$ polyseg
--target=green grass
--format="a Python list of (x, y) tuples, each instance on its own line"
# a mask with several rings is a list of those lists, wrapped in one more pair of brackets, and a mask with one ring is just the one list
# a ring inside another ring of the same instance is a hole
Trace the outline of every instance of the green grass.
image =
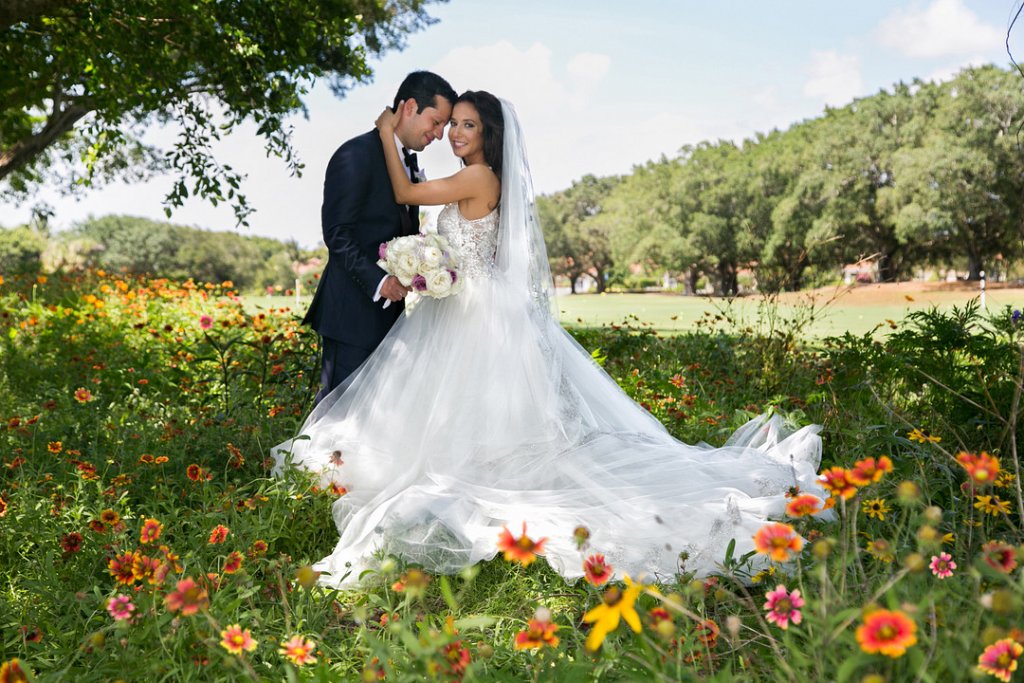
[[(599, 327), (605, 325), (620, 324), (629, 316), (634, 316), (660, 333), (669, 335), (692, 331), (698, 321), (706, 315), (726, 314), (742, 325), (751, 324), (765, 313), (762, 297), (750, 296), (732, 300), (653, 293), (614, 293), (610, 294), (582, 294), (559, 296), (557, 302), (562, 324), (568, 328)], [(978, 295), (975, 290), (934, 292), (913, 295), (913, 301), (907, 301), (902, 295), (886, 297), (892, 302), (864, 302), (862, 297), (841, 293), (829, 304), (824, 303), (830, 296), (821, 296), (812, 320), (806, 325), (803, 335), (812, 338), (821, 338), (850, 332), (858, 336), (876, 329), (882, 334), (890, 329), (887, 320), (900, 321), (911, 311), (927, 309), (934, 305), (943, 310), (962, 305)], [(302, 316), (312, 297), (301, 297), (297, 303), (295, 297), (273, 296), (245, 296), (245, 307), (249, 312), (286, 307)], [(806, 318), (810, 310), (810, 298), (807, 294), (784, 295), (775, 315), (779, 321), (792, 321), (797, 318)], [(1019, 297), (1020, 290), (996, 290), (987, 292), (987, 305), (992, 310), (1006, 305), (1019, 306), (1024, 299)]]

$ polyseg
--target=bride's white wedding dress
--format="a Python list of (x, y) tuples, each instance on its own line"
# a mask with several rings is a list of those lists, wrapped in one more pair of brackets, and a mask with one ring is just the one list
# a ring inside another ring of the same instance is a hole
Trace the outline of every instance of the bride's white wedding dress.
[[(434, 572), (447, 573), (495, 556), (503, 525), (518, 534), (524, 521), (532, 538), (548, 537), (543, 557), (566, 578), (582, 577), (586, 554), (602, 552), (617, 574), (667, 579), (679, 570), (679, 553), (688, 553), (684, 570), (712, 574), (735, 538), (737, 556), (753, 548), (752, 536), (768, 517), (782, 517), (789, 487), (822, 492), (815, 480), (822, 446), (814, 425), (786, 435), (779, 417), (752, 420), (721, 447), (685, 444), (673, 438), (659, 422), (627, 396), (558, 323), (545, 303), (550, 279), (532, 203), (532, 191), (515, 113), (503, 102), (507, 121), (501, 209), (475, 221), (464, 218), (455, 203), (443, 208), (437, 226), (460, 256), (464, 291), (442, 300), (423, 298), (414, 303), (368, 360), (311, 412), (298, 437), (273, 449), (279, 471), (289, 463), (348, 489), (332, 509), (341, 538), (333, 552), (315, 565), (325, 585), (350, 585), (383, 554), (394, 554)], [(581, 524), (591, 531), (589, 550), (578, 550), (572, 532)]]

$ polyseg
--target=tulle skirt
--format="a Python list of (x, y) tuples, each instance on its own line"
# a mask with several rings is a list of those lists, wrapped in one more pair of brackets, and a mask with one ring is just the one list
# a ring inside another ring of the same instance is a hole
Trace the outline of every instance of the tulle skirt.
[[(524, 521), (532, 538), (547, 537), (543, 558), (567, 580), (582, 576), (586, 554), (602, 552), (616, 573), (662, 580), (684, 570), (707, 576), (715, 572), (733, 538), (736, 557), (753, 548), (753, 534), (770, 517), (782, 517), (790, 486), (824, 495), (815, 479), (822, 449), (817, 425), (787, 433), (778, 417), (759, 417), (738, 430), (724, 446), (689, 445), (674, 439), (656, 419), (629, 398), (548, 313), (491, 277), (469, 281), (461, 294), (440, 300), (424, 298), (415, 302), (365, 363), (312, 411), (296, 438), (273, 448), (278, 473), (290, 465), (314, 473), (322, 486), (341, 485), (348, 491), (332, 505), (340, 538), (333, 552), (314, 565), (326, 586), (352, 585), (384, 555), (395, 555), (435, 573), (450, 573), (496, 555), (498, 537), (504, 526), (518, 534)], [(572, 534), (579, 525), (590, 530), (589, 549), (579, 550)]]

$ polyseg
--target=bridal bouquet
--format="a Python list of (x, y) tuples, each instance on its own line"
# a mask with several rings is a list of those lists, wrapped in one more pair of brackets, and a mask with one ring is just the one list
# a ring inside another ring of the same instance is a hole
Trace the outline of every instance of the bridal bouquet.
[(388, 273), (395, 276), (402, 284), (423, 295), (435, 298), (443, 298), (456, 293), (462, 288), (462, 281), (457, 272), (458, 264), (451, 252), (450, 246), (443, 236), (433, 233), (398, 237), (380, 245), (378, 265)]

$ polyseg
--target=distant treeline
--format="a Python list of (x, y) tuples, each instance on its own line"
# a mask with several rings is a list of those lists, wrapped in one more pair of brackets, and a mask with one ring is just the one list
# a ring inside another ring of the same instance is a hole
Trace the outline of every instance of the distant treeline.
[[(588, 274), (602, 291), (608, 284), (650, 285), (670, 274), (689, 293), (708, 282), (719, 295), (737, 294), (743, 273), (759, 291), (791, 290), (838, 279), (844, 266), (869, 258), (878, 281), (905, 280), (921, 269), (954, 269), (971, 279), (1008, 273), (1024, 253), (1024, 133), (1024, 76), (1012, 70), (989, 66), (965, 69), (950, 81), (903, 83), (801, 123), (736, 144), (725, 140), (684, 147), (676, 157), (652, 161), (621, 178), (585, 176), (566, 190), (537, 199), (553, 272), (575, 283)], [(109, 270), (212, 281), (230, 280), (243, 290), (292, 285), (302, 263), (327, 251), (305, 252), (296, 243), (227, 232), (213, 232), (128, 216), (104, 216), (53, 235), (37, 225), (0, 230), (0, 273), (20, 270), (101, 267)]]
[(739, 272), (749, 270), (759, 290), (798, 289), (811, 283), (838, 279), (844, 265), (873, 258), (876, 279), (887, 281), (910, 278), (918, 268), (955, 269), (976, 280), (983, 270), (1005, 272), (1022, 256), (1022, 205), (1024, 201), (1024, 150), (1020, 128), (1024, 119), (1024, 77), (1016, 71), (989, 66), (963, 70), (952, 80), (938, 84), (913, 81), (825, 112), (822, 116), (736, 144), (724, 140), (684, 147), (678, 156), (649, 163), (622, 177), (585, 177), (565, 190), (539, 199), (539, 213), (546, 234), (553, 272), (575, 280), (588, 273), (602, 290), (608, 282), (650, 279), (670, 273), (689, 291), (705, 280), (720, 294), (737, 294)]
[(132, 216), (110, 215), (89, 219), (59, 233), (50, 234), (45, 225), (35, 224), (0, 230), (0, 273), (66, 270), (100, 268), (113, 272), (147, 274), (181, 280), (189, 278), (207, 282), (231, 281), (242, 291), (264, 290), (268, 287), (292, 288), (300, 271), (307, 279), (312, 273), (304, 272), (302, 266), (314, 256), (326, 257), (326, 249), (315, 252), (301, 249), (296, 241), (284, 242), (270, 238), (251, 236), (233, 232), (215, 232)]

